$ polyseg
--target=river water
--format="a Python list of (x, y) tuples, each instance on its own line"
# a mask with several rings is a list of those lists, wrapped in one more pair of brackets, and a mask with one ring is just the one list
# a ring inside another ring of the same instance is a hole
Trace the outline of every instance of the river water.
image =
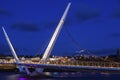
[(96, 72), (88, 72), (90, 73), (84, 72), (86, 73), (82, 72), (45, 72), (45, 74), (53, 76), (53, 78), (30, 78), (26, 77), (26, 74), (20, 74), (12, 72), (0, 72), (0, 80), (120, 80), (120, 73), (110, 73), (98, 72), (100, 73)]

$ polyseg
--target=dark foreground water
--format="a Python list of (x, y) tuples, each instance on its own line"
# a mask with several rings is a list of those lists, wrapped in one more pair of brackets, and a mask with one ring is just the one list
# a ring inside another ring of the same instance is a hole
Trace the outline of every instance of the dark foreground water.
[(45, 74), (50, 75), (54, 76), (52, 77), (54, 78), (29, 78), (25, 76), (27, 75), (23, 74), (20, 74), (12, 72), (0, 72), (0, 80), (120, 80), (120, 73), (108, 73), (98, 72), (100, 73), (96, 72), (91, 73), (93, 72), (86, 73), (88, 72), (83, 73), (85, 72), (45, 72)]

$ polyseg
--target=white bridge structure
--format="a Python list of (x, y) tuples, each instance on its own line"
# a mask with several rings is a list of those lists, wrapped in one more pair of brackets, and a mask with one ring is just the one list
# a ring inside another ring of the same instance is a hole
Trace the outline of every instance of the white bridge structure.
[[(50, 41), (47, 47), (41, 60), (40, 59), (40, 64), (26, 63), (21, 62), (18, 57), (15, 51), (13, 45), (12, 47), (12, 43), (11, 43), (9, 38), (4, 28), (5, 27), (2, 27), (6, 40), (9, 46), (12, 53), (12, 55), (13, 55), (17, 65), (18, 65), (19, 71), (22, 72), (24, 71), (23, 68), (25, 68), (25, 71), (27, 74), (33, 76), (39, 74), (37, 73), (42, 73), (45, 67), (46, 68), (52, 68), (50, 69), (54, 68), (52, 69), (56, 68), (61, 69), (59, 68), (68, 69), (75, 69), (77, 70), (82, 68), (85, 69), (91, 69), (106, 70), (115, 70), (120, 71), (120, 67), (107, 67), (93, 66), (88, 66), (74, 65), (68, 65), (54, 64), (46, 64), (46, 60), (48, 59), (53, 48), (59, 34), (65, 20), (70, 7), (71, 3), (68, 3), (67, 7), (66, 8), (62, 17), (61, 18), (59, 23), (56, 28)], [(28, 69), (29, 65), (30, 66), (35, 68), (35, 71), (31, 73)]]

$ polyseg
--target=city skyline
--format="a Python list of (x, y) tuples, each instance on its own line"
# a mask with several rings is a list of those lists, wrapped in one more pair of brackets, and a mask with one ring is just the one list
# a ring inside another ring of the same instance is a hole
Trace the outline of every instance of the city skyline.
[[(101, 0), (97, 0), (99, 1), (93, 0), (92, 1), (86, 0), (75, 0), (77, 1), (71, 0), (64, 0), (58, 1), (54, 0), (50, 1), (46, 0), (39, 1), (27, 0), (26, 1), (22, 0), (18, 1), (12, 0), (13, 1), (6, 0), (2, 0), (0, 3), (1, 7), (0, 8), (0, 17), (1, 21), (0, 23), (0, 27), (4, 26), (10, 38), (12, 43), (15, 48), (17, 53), (20, 54), (33, 55), (37, 54), (39, 52), (44, 53), (45, 48), (46, 48), (49, 41), (59, 21), (68, 2), (71, 1), (72, 5), (62, 29), (53, 49), (52, 54), (57, 55), (72, 55), (73, 52), (78, 51), (81, 49), (87, 49), (91, 51), (97, 55), (105, 55), (110, 53), (110, 54), (114, 52), (115, 54), (115, 49), (119, 48), (120, 46), (119, 39), (120, 41), (120, 31), (119, 33), (120, 27), (120, 5), (119, 7), (120, 1), (118, 0), (105, 0), (107, 1)], [(10, 52), (9, 48), (7, 44), (3, 35), (2, 29), (0, 29), (0, 49), (0, 53), (5, 53)]]

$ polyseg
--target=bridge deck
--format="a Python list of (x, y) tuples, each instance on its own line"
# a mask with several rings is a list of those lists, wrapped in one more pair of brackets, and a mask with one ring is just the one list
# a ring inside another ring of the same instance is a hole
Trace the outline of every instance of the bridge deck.
[(64, 69), (69, 69), (73, 70), (84, 69), (91, 69), (104, 70), (115, 70), (120, 71), (120, 64), (118, 63), (104, 62), (103, 63), (99, 62), (80, 62), (78, 63), (74, 64), (76, 63), (72, 64), (69, 63), (65, 64), (61, 63), (57, 64), (53, 63), (46, 64), (34, 63), (19, 63), (19, 65), (23, 65), (27, 66), (36, 67), (47, 68), (52, 69), (56, 68), (61, 69), (59, 68)]

